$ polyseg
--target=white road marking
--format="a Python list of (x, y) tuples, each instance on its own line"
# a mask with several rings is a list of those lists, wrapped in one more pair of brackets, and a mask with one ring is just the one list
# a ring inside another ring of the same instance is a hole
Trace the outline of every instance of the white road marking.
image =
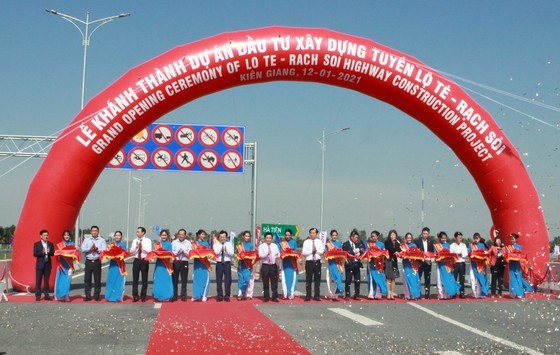
[[(73, 279), (79, 277), (84, 276), (85, 272), (85, 265), (83, 269), (75, 273), (73, 273), (71, 278)], [(101, 268), (102, 269), (108, 268), (110, 266), (110, 262), (107, 262), (105, 266), (104, 264)], [(127, 261), (134, 257), (130, 257), (123, 259), (126, 261)]]
[(154, 305), (154, 309), (160, 309), (162, 307), (162, 303), (155, 303)]
[(408, 304), (416, 308), (437, 318), (452, 324), (480, 336), (504, 345), (508, 346), (512, 348), (528, 354), (543, 354), (543, 353), (496, 336), (487, 333), (475, 328), (439, 314), (431, 310), (412, 302), (408, 302)]
[(383, 325), (383, 323), (378, 322), (358, 314), (354, 313), (342, 308), (327, 308), (331, 311), (338, 314), (348, 318), (354, 321), (366, 326), (375, 325)]

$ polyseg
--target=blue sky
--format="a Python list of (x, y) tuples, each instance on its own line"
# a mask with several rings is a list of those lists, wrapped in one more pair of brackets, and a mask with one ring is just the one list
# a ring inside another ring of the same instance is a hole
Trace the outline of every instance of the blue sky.
[[(102, 26), (92, 37), (88, 52), (86, 102), (130, 69), (174, 47), (220, 33), (275, 25), (325, 28), (367, 38), (413, 56), (437, 70), (512, 94), (511, 98), (461, 80), (454, 81), (487, 97), (471, 94), (492, 115), (521, 154), (540, 195), (551, 237), (560, 235), (559, 151), (560, 103), (560, 3), (553, 1), (528, 2), (524, 1), (363, 1), (205, 2), (124, 0), (116, 1), (3, 1), (0, 16), (0, 101), (0, 134), (51, 135), (63, 129), (79, 111), (83, 49), (78, 31), (67, 22), (44, 11), (48, 7), (84, 20), (86, 11), (91, 11), (91, 20), (126, 12), (133, 15)], [(355, 92), (319, 84), (274, 82), (231, 89), (204, 97), (162, 117), (159, 122), (246, 126), (247, 140), (259, 142), (258, 223), (296, 223), (304, 229), (319, 225), (321, 164), (320, 131), (334, 131), (346, 126), (352, 129), (327, 139), (324, 229), (337, 228), (345, 235), (353, 227), (361, 229), (420, 233), (421, 181), (425, 179), (425, 225), (438, 230), (488, 233), (491, 223), (488, 210), (473, 180), (452, 152), (421, 124), (391, 106)], [(239, 231), (250, 226), (250, 167), (245, 175), (133, 172), (133, 176), (144, 179), (145, 225), (194, 230), (201, 228)], [(100, 224), (103, 234), (126, 228), (129, 175), (123, 171), (104, 171), (82, 209), (83, 225)], [(0, 179), (0, 226), (16, 223), (31, 180), (42, 160), (33, 158)], [(131, 182), (131, 229), (138, 221), (139, 184)], [(0, 175), (23, 161), (19, 158), (0, 159)], [(553, 127), (537, 122), (534, 118), (548, 122)]]

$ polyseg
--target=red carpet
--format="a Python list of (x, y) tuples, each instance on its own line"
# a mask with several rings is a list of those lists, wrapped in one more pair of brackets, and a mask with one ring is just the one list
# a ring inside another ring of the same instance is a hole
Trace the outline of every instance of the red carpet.
[(213, 298), (206, 302), (185, 302), (163, 303), (148, 344), (146, 354), (167, 353), (208, 353), (231, 354), (310, 354), (307, 350), (300, 345), (284, 331), (255, 308), (255, 303), (261, 303), (261, 300), (244, 301), (240, 302), (234, 299), (230, 303), (224, 302), (218, 303)]

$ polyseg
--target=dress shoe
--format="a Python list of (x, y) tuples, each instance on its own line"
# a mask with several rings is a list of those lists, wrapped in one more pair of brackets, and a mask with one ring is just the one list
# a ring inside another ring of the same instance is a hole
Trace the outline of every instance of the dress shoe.
[(354, 295), (353, 298), (354, 300), (358, 300), (359, 298), (359, 296), (358, 295)]
[(133, 302), (138, 302), (139, 301), (139, 297), (138, 296), (134, 296), (133, 298)]
[(171, 300), (171, 302), (174, 302), (178, 300), (178, 297), (177, 296), (173, 296)]
[(35, 301), (39, 302), (40, 301), (40, 297), (36, 297), (35, 300)]
[(272, 302), (278, 303), (280, 301), (278, 299), (274, 298), (273, 297)]
[(310, 301), (311, 297), (306, 296), (304, 300), (305, 301), (307, 302)]
[(97, 301), (100, 301), (100, 297), (98, 296), (93, 298), (95, 299), (93, 300)]
[(44, 299), (47, 301), (51, 301), (52, 299), (48, 294), (44, 296)]
[(225, 302), (230, 302), (230, 297), (229, 296), (225, 296), (224, 299)]
[(92, 300), (91, 296), (86, 296), (84, 300), (86, 302), (91, 301)]
[(218, 297), (217, 300), (217, 302), (222, 302), (223, 300), (223, 298), (222, 297)]
[(314, 299), (316, 301), (321, 301), (321, 300), (320, 296), (315, 296)]
[(186, 300), (187, 302), (187, 296), (185, 295), (186, 296), (181, 296), (181, 301), (185, 302)]
[(269, 299), (263, 299), (264, 302), (269, 302)]
[(141, 300), (142, 302), (146, 302), (146, 296), (141, 296)]

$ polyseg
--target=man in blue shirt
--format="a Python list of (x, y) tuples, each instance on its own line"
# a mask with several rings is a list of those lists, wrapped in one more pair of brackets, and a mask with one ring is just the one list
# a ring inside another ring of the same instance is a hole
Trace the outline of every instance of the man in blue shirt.
[(81, 249), (85, 256), (85, 272), (84, 276), (85, 292), (85, 301), (89, 301), (93, 298), (91, 296), (92, 280), (92, 274), (94, 281), (94, 290), (93, 297), (96, 301), (100, 301), (101, 287), (101, 265), (100, 254), (107, 249), (105, 240), (99, 236), (99, 227), (95, 225), (90, 228), (91, 237), (86, 239), (82, 244)]

